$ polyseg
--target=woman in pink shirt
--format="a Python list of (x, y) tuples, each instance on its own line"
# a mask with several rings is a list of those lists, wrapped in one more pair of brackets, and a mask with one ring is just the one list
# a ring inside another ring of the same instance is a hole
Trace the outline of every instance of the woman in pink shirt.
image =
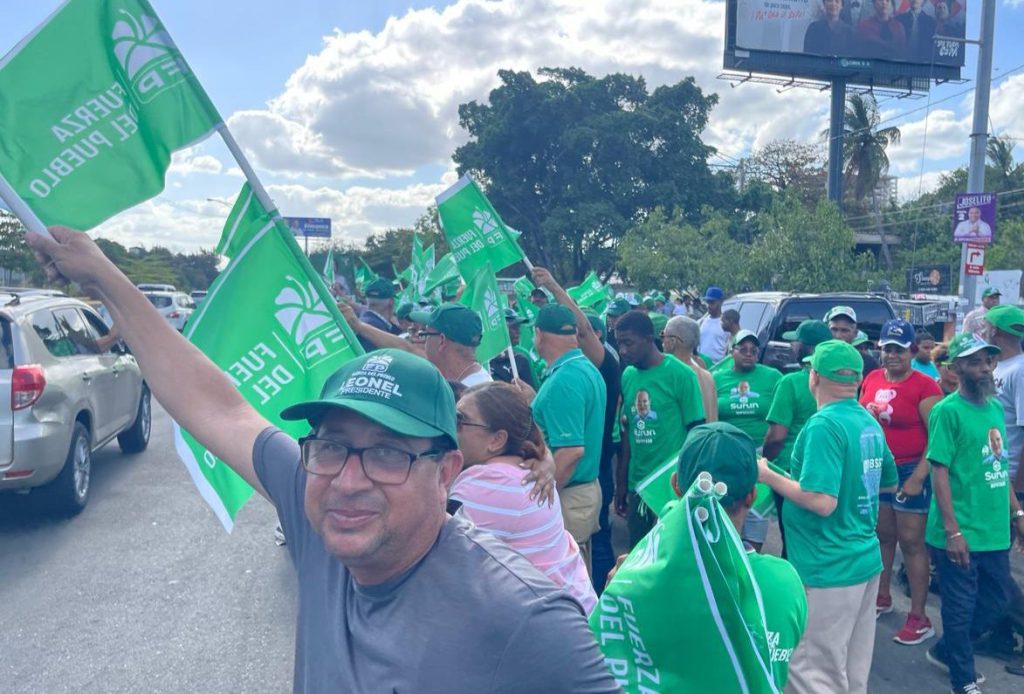
[(595, 606), (597, 598), (577, 545), (564, 526), (560, 505), (557, 496), (553, 505), (538, 504), (530, 499), (524, 481), (528, 470), (523, 468), (523, 445), (528, 441), (542, 445), (542, 437), (533, 420), (529, 404), (517, 387), (503, 382), (489, 382), (469, 388), (457, 403), (459, 447), (463, 454), (465, 467), (452, 486), (449, 498), (462, 502), (461, 513), (527, 558), (534, 566), (556, 584), (562, 586), (579, 601), (588, 615)]

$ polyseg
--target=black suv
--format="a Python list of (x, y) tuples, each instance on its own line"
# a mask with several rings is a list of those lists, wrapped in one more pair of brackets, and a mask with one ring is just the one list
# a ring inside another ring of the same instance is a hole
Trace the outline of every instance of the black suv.
[(822, 319), (827, 311), (835, 306), (848, 306), (854, 309), (858, 318), (858, 328), (866, 333), (873, 342), (877, 343), (883, 323), (896, 317), (894, 309), (884, 296), (865, 293), (838, 293), (810, 294), (775, 292), (756, 292), (734, 295), (723, 302), (723, 310), (733, 309), (739, 311), (741, 328), (754, 331), (762, 342), (760, 362), (786, 372), (799, 369), (789, 341), (783, 340), (783, 333), (794, 330), (804, 319)]

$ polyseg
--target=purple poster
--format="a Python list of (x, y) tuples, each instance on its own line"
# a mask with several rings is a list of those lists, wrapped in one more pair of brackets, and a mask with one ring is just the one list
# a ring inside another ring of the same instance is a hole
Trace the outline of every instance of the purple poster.
[(957, 243), (973, 242), (992, 243), (996, 225), (996, 193), (991, 193), (956, 194), (953, 224), (953, 240)]

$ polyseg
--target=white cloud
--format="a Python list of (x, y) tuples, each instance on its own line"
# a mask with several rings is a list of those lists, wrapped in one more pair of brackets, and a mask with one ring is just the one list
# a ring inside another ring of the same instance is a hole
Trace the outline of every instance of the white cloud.
[(926, 171), (932, 170), (942, 162), (952, 159), (965, 161), (968, 149), (968, 137), (970, 129), (970, 117), (958, 117), (956, 113), (947, 109), (940, 109), (931, 112), (927, 117), (914, 121), (896, 124), (902, 135), (900, 143), (890, 146), (887, 153), (890, 161), (890, 174), (917, 179), (921, 170), (923, 156)]
[(210, 154), (202, 154), (197, 151), (202, 145), (175, 152), (172, 157), (169, 173), (184, 176), (195, 173), (217, 174), (222, 172), (224, 168), (220, 160)]

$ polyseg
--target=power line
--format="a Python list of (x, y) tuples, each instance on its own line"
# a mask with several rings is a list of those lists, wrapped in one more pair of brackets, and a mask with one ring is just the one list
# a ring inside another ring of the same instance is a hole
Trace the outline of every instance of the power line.
[[(909, 205), (898, 208), (897, 212), (905, 212), (909, 211), (914, 212), (935, 208), (953, 205), (953, 201), (942, 201), (925, 205)], [(865, 219), (873, 218), (877, 215), (874, 213), (867, 213), (862, 215), (844, 217), (844, 221), (848, 223), (854, 221)], [(1024, 187), (1000, 192), (998, 194), (1000, 198), (1018, 194), (1024, 192)]]
[[(935, 216), (921, 217), (910, 219), (889, 220), (876, 224), (867, 225), (856, 227), (850, 226), (854, 232), (869, 232), (881, 228), (886, 228), (914, 223), (922, 221), (935, 221)], [(1024, 200), (999, 206), (1000, 211), (1024, 206)]]

